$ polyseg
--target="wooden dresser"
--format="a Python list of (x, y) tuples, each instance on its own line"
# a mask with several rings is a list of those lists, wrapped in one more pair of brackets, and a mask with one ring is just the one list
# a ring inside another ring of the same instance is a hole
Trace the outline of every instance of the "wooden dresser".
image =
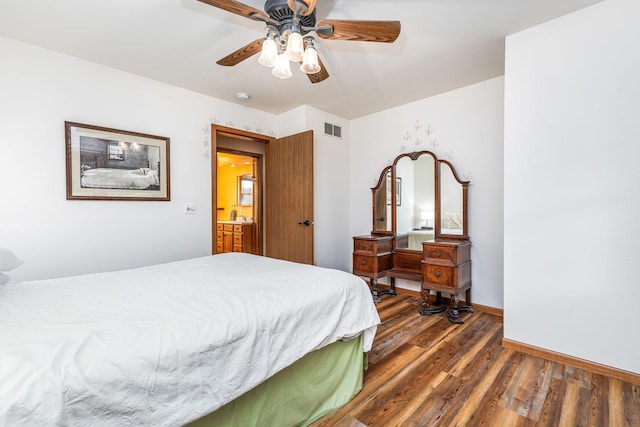
[[(372, 226), (370, 235), (354, 237), (353, 273), (368, 278), (374, 301), (379, 301), (381, 293), (396, 295), (396, 279), (419, 282), (422, 300), (419, 311), (424, 316), (445, 312), (452, 323), (464, 323), (458, 313), (462, 311), (473, 312), (471, 305), (471, 259), (468, 212), (468, 188), (470, 181), (461, 179), (450, 161), (438, 158), (434, 152), (424, 150), (400, 154), (388, 165), (383, 168), (375, 186), (371, 188)], [(379, 290), (377, 280), (382, 277), (388, 277), (390, 290)], [(448, 308), (443, 303), (443, 294), (448, 294), (451, 303)], [(465, 306), (460, 305), (459, 294), (466, 292)], [(435, 302), (430, 301), (432, 292), (435, 292)]]
[(234, 252), (254, 253), (253, 234), (253, 224), (251, 223), (236, 224), (218, 223), (217, 226), (217, 253)]
[[(472, 312), (470, 295), (471, 281), (471, 265), (470, 252), (471, 242), (463, 240), (430, 240), (422, 243), (423, 248), (421, 293), (423, 298), (423, 302), (420, 310), (421, 314), (425, 315), (434, 313), (429, 300), (430, 291), (434, 291), (449, 294), (451, 299), (451, 307), (446, 314), (452, 323), (463, 323), (459, 316), (460, 311)], [(458, 295), (465, 291), (465, 305), (460, 307)]]
[(353, 259), (353, 274), (368, 278), (370, 282), (370, 286), (374, 301), (378, 303), (380, 294), (387, 294), (396, 295), (395, 288), (393, 281), (390, 290), (379, 291), (377, 287), (377, 279), (381, 277), (385, 277), (388, 270), (392, 269), (392, 254), (395, 237), (388, 235), (365, 235), (353, 237), (354, 244)]

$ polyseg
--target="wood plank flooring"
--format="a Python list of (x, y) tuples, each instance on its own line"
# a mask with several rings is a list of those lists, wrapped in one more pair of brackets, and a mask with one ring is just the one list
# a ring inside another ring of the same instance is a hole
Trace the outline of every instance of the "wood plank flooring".
[(365, 373), (363, 390), (346, 406), (313, 423), (312, 427), (337, 426), (346, 427), (407, 426), (586, 426), (640, 427), (640, 386), (507, 349), (501, 347), (503, 332), (502, 318), (485, 313), (461, 313), (465, 324), (451, 324), (443, 314), (427, 317), (419, 315), (420, 299), (413, 296), (399, 295), (394, 297), (384, 296), (377, 306), (382, 320), (369, 356), (369, 366)]

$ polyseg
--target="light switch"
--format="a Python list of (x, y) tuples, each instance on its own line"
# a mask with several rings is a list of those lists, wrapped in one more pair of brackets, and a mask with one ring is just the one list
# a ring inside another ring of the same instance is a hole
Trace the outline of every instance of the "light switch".
[(195, 214), (196, 212), (196, 205), (193, 203), (188, 203), (190, 204), (186, 204), (184, 208), (184, 214)]

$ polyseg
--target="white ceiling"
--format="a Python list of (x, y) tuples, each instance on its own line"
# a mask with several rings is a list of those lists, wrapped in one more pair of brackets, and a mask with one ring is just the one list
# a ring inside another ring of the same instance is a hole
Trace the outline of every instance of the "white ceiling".
[[(217, 60), (264, 35), (264, 25), (195, 0), (0, 0), (0, 35), (16, 39), (236, 103), (236, 92), (247, 92), (251, 97), (244, 105), (277, 114), (305, 104), (347, 119), (355, 118), (502, 75), (504, 71), (504, 40), (505, 36), (601, 1), (591, 0), (318, 0), (316, 19), (400, 20), (402, 25), (400, 36), (393, 44), (319, 39), (318, 50), (330, 78), (314, 85), (296, 67), (292, 67), (293, 78), (281, 81), (271, 75), (270, 70), (258, 64), (256, 55), (233, 67), (223, 67), (216, 64)], [(244, 0), (246, 4), (263, 11), (264, 0)]]

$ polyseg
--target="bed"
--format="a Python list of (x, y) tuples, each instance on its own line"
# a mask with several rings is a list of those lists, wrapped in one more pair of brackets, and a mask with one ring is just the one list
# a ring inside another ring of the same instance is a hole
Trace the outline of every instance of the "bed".
[(81, 181), (81, 188), (88, 188), (123, 189), (130, 189), (141, 190), (160, 185), (158, 172), (152, 169), (147, 168), (127, 169), (101, 168), (87, 169), (82, 172)]
[(433, 229), (416, 229), (408, 231), (408, 248), (422, 251), (422, 242), (428, 240), (434, 240), (435, 234)]
[[(243, 253), (227, 253), (129, 270), (4, 285), (0, 293), (0, 425), (179, 426), (190, 422), (203, 423), (211, 416), (215, 425), (250, 425), (233, 418), (252, 409), (255, 425), (264, 425), (265, 406), (255, 408), (266, 392), (289, 399), (267, 403), (273, 421), (300, 411), (295, 420), (277, 421), (278, 425), (303, 425), (347, 402), (361, 387), (363, 365), (380, 320), (365, 281), (349, 273)], [(321, 389), (324, 375), (330, 381), (354, 377), (354, 385), (330, 384), (326, 388), (339, 390), (320, 402), (312, 399), (311, 408), (289, 408), (290, 401), (297, 404), (304, 391), (288, 389), (287, 371), (294, 369), (319, 376), (313, 384), (304, 379), (292, 385)], [(351, 360), (349, 373), (333, 372), (336, 359), (324, 358), (327, 351)], [(278, 394), (272, 381), (285, 384)]]

